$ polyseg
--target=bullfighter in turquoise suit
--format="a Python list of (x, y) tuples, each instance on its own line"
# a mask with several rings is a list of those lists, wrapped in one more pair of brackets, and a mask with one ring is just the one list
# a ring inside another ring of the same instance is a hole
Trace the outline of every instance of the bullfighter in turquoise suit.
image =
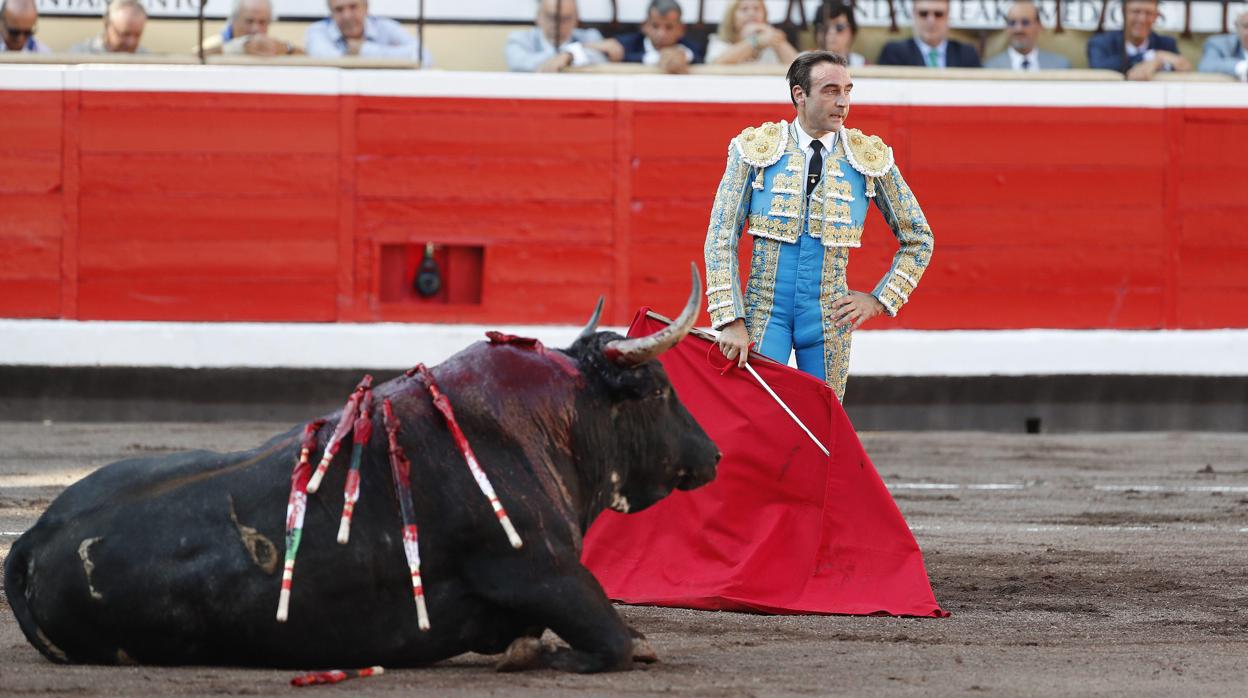
[[(800, 56), (789, 69), (790, 92), (798, 113), (794, 122), (767, 123), (743, 130), (729, 145), (727, 166), (715, 198), (705, 244), (708, 308), (714, 328), (721, 330), (719, 345), (727, 357), (744, 363), (750, 342), (761, 354), (786, 364), (795, 350), (798, 368), (825, 381), (841, 400), (846, 386), (852, 330), (881, 311), (893, 317), (914, 291), (931, 258), (934, 236), (915, 198), (896, 167), (892, 151), (881, 139), (844, 126), (852, 85), (844, 58), (825, 52), (809, 52)], [(849, 290), (846, 279), (849, 250), (860, 246), (869, 201), (875, 202), (900, 244), (890, 267), (870, 294)], [(738, 239), (746, 228), (754, 237), (748, 282), (743, 293), (738, 268)]]

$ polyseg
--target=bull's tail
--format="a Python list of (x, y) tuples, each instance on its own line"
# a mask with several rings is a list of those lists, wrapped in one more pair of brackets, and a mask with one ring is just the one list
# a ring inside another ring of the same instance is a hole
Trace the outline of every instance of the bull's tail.
[(29, 602), (32, 591), (31, 585), (34, 581), (34, 567), (30, 539), (31, 532), (27, 532), (14, 543), (5, 562), (4, 571), (4, 590), (9, 605), (28, 641), (41, 653), (50, 660), (57, 663), (69, 663), (68, 657), (45, 636), (36, 621)]

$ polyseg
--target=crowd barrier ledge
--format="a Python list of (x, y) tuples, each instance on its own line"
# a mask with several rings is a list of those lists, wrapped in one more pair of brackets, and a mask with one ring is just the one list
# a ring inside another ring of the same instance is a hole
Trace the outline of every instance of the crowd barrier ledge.
[[(869, 65), (853, 69), (855, 77), (892, 80), (942, 80), (1052, 82), (1123, 82), (1124, 76), (1114, 71), (1085, 69), (1051, 70), (1032, 72), (992, 69), (956, 68), (933, 69), (917, 67)], [(0, 65), (72, 65), (95, 64), (128, 65), (200, 65), (198, 57), (187, 54), (74, 54), (64, 53), (40, 54), (0, 52)], [(381, 58), (328, 58), (303, 56), (256, 57), (255, 56), (205, 56), (204, 64), (220, 66), (291, 67), (328, 67), (348, 69), (415, 70), (420, 68), (419, 63), (399, 59)], [(787, 67), (775, 65), (697, 65), (690, 68), (689, 74), (696, 76), (784, 76)], [(595, 75), (663, 75), (660, 67), (635, 64), (606, 64), (569, 69), (566, 73)], [(1169, 82), (1237, 82), (1224, 74), (1192, 72), (1188, 73), (1159, 73), (1154, 80)]]

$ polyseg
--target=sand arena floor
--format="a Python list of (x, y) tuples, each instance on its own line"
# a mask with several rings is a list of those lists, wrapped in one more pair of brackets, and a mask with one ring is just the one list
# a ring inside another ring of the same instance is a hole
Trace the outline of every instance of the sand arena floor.
[[(662, 661), (627, 673), (578, 677), (549, 671), (502, 675), (491, 672), (492, 658), (471, 655), (430, 667), (304, 691), (357, 695), (606, 695), (674, 693), (692, 695), (1017, 695), (1244, 696), (1248, 685), (1248, 434), (1099, 434), (1040, 436), (958, 433), (868, 433), (862, 440), (914, 531), (925, 555), (937, 598), (954, 616), (944, 620), (861, 617), (777, 617), (622, 606), (621, 613), (650, 638)], [(233, 450), (252, 447), (288, 424), (2, 424), (0, 428), (0, 557), (63, 488), (95, 468), (121, 458), (191, 448)], [(200, 668), (54, 666), (28, 645), (0, 597), (0, 695), (262, 695), (290, 693), (291, 672)]]

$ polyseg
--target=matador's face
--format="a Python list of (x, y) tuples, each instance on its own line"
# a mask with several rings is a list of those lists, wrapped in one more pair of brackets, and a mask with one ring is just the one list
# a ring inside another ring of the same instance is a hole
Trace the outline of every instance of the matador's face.
[(829, 132), (838, 131), (843, 127), (848, 115), (850, 106), (850, 96), (853, 86), (848, 69), (841, 65), (824, 62), (816, 65), (812, 68), (809, 95), (799, 85), (793, 88), (799, 116), (803, 125), (812, 135), (819, 136)]

